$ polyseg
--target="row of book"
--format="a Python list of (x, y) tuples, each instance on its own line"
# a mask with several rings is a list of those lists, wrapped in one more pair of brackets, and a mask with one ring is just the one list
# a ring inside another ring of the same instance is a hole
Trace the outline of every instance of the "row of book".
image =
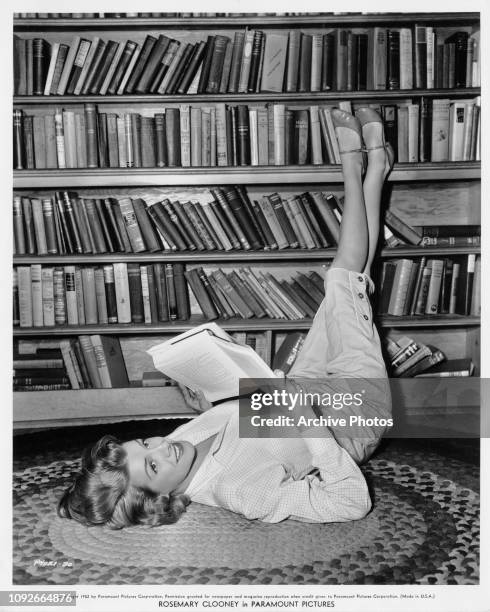
[(129, 387), (129, 382), (124, 359), (118, 338), (104, 335), (81, 335), (75, 338), (59, 339), (44, 339), (40, 341), (20, 340), (14, 345), (13, 370), (13, 391), (32, 391)]
[(273, 13), (247, 12), (243, 13), (237, 12), (154, 12), (110, 12), (88, 13), (61, 13), (15, 12), (13, 18), (20, 19), (55, 19), (59, 18), (64, 19), (94, 19), (98, 18), (102, 19), (111, 18), (123, 19), (144, 18), (190, 18), (195, 17), (199, 18), (232, 17), (282, 16), (314, 16), (331, 15), (331, 13), (313, 12), (295, 12)]
[(148, 264), (115, 263), (102, 266), (42, 266), (38, 264), (14, 267), (13, 290), (14, 326), (25, 328), (61, 325), (148, 324), (169, 321), (188, 320), (191, 314), (202, 315), (208, 320), (234, 318), (264, 318), (296, 320), (313, 317), (324, 295), (323, 280), (317, 272), (297, 273), (290, 280), (278, 279), (270, 272), (244, 267), (225, 272), (219, 268), (205, 272), (202, 267), (185, 270), (183, 264)]
[[(327, 248), (338, 244), (343, 203), (342, 199), (326, 192), (306, 192), (285, 198), (278, 193), (266, 194), (256, 200), (250, 199), (244, 186), (225, 186), (211, 189), (173, 191), (143, 198), (129, 197), (79, 197), (76, 192), (63, 191), (44, 197), (13, 196), (14, 255), (27, 255), (129, 253), (179, 251), (279, 250), (289, 248), (312, 249)], [(404, 244), (427, 246), (480, 246), (480, 225), (460, 225), (411, 227), (388, 209), (385, 214), (384, 236), (386, 246), (395, 247)]]
[(234, 33), (233, 37), (221, 34), (209, 34), (206, 40), (177, 40), (164, 34), (146, 36), (144, 42), (105, 40), (96, 35), (92, 40), (76, 35), (69, 45), (57, 42), (51, 44), (43, 38), (24, 38), (14, 35), (14, 93), (18, 95), (213, 94), (226, 93), (347, 91), (479, 87), (479, 32), (456, 31), (444, 39), (433, 27), (415, 25), (413, 29), (374, 27), (361, 34), (345, 28), (337, 28), (327, 33), (308, 34), (299, 30), (266, 32), (248, 28)]
[(289, 248), (324, 248), (338, 244), (340, 228), (340, 203), (336, 195), (319, 192), (309, 192), (286, 198), (277, 193), (268, 194), (257, 200), (250, 199), (245, 188), (238, 186), (224, 186), (198, 192), (169, 193), (168, 199), (161, 195), (142, 198), (126, 197), (82, 198), (73, 192), (55, 192), (54, 196), (40, 198), (15, 195), (13, 201), (14, 240), (15, 254), (79, 254), (156, 252), (160, 251), (269, 250)]
[(14, 326), (27, 327), (51, 327), (57, 325), (78, 325), (140, 323), (156, 323), (160, 321), (186, 320), (190, 317), (189, 294), (182, 264), (165, 264), (157, 263), (149, 265), (116, 263), (98, 267), (88, 266), (71, 266), (55, 267), (36, 265), (14, 267), (13, 290)]
[(416, 259), (405, 258), (384, 262), (382, 267), (381, 288), (378, 305), (378, 313), (396, 316), (451, 314), (480, 316), (481, 310), (481, 258), (473, 253), (458, 258), (428, 258), (424, 256)]
[(391, 377), (467, 377), (472, 375), (474, 371), (474, 365), (470, 358), (448, 359), (443, 351), (432, 345), (423, 343), (407, 336), (403, 336), (397, 339), (387, 336), (384, 343), (389, 361), (388, 369)]
[[(169, 107), (151, 117), (133, 113), (99, 113), (96, 105), (88, 103), (83, 113), (58, 109), (54, 113), (29, 115), (18, 109), (13, 110), (14, 169), (77, 168), (118, 168), (267, 166), (341, 164), (339, 148), (329, 106), (310, 106), (306, 108), (289, 108), (282, 104), (269, 104), (258, 106), (216, 104), (210, 107), (182, 105), (178, 108)], [(384, 116), (387, 139), (394, 147), (397, 162), (434, 162), (479, 160), (481, 156), (480, 125), (480, 97), (471, 100), (423, 99), (420, 104), (407, 103), (372, 105)], [(343, 101), (337, 105), (349, 113), (361, 105)]]

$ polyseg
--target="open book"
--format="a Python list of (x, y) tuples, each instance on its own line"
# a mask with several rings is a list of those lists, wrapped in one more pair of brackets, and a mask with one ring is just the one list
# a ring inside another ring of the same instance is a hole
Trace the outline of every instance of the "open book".
[(193, 390), (201, 390), (207, 400), (211, 402), (239, 395), (239, 378), (275, 378), (274, 373), (252, 348), (238, 343), (215, 323), (206, 323), (151, 348), (148, 352), (153, 359), (156, 368), (171, 378)]

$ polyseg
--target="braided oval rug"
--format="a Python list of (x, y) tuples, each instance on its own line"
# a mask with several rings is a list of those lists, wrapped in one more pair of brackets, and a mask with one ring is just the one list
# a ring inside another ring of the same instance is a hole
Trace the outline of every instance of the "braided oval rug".
[(57, 518), (55, 511), (56, 501), (78, 467), (78, 460), (66, 459), (29, 467), (14, 474), (13, 573), (15, 584), (477, 584), (479, 579), (479, 517), (478, 470), (475, 466), (429, 452), (389, 449), (363, 467), (374, 501), (372, 513), (360, 521), (331, 524), (310, 524), (288, 521), (274, 525), (249, 521), (224, 510), (193, 503), (177, 524), (155, 528), (135, 527), (117, 531), (97, 527), (87, 528), (75, 522)]

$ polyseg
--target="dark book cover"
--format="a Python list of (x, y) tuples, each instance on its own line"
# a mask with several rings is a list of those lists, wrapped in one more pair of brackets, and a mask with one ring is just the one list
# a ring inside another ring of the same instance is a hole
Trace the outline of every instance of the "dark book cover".
[(98, 94), (106, 76), (118, 48), (118, 43), (114, 41), (108, 41), (97, 68), (97, 72), (90, 86), (89, 93), (93, 95)]
[(167, 144), (166, 133), (165, 114), (158, 113), (154, 115), (155, 135), (155, 159), (156, 167), (165, 167), (167, 164)]
[(117, 305), (117, 301), (115, 287), (114, 269), (112, 265), (107, 265), (103, 267), (104, 275), (104, 281), (106, 301), (108, 321), (109, 324), (118, 324)]
[(334, 88), (335, 58), (335, 37), (334, 33), (323, 34), (322, 70), (321, 87), (322, 91), (332, 90)]
[(120, 252), (132, 253), (133, 251), (129, 237), (127, 231), (125, 222), (119, 204), (118, 200), (114, 198), (110, 198), (113, 215), (118, 229), (118, 233), (123, 244), (124, 249)]
[(198, 276), (203, 286), (205, 291), (214, 305), (216, 311), (219, 318), (227, 318), (226, 310), (223, 305), (220, 297), (211, 284), (207, 276), (202, 267), (198, 267), (196, 270)]
[(183, 227), (188, 235), (191, 243), (194, 244), (195, 248), (200, 251), (206, 250), (206, 247), (203, 241), (200, 237), (199, 232), (201, 231), (201, 227), (195, 227), (191, 219), (188, 215), (182, 203), (178, 201), (173, 201), (172, 205), (174, 213), (179, 218), (179, 227)]
[[(265, 248), (267, 251), (269, 248), (262, 225), (258, 220), (251, 201), (248, 196), (245, 186), (236, 185), (235, 189), (242, 201), (244, 205), (249, 218), (252, 224), (255, 236), (251, 243), (257, 243), (258, 247), (252, 244), (253, 248), (259, 248), (257, 249)], [(260, 212), (262, 217), (265, 219), (261, 210)]]
[(196, 269), (185, 271), (185, 276), (200, 307), (207, 320), (218, 319), (218, 312), (203, 283)]
[(118, 202), (113, 198), (108, 197), (103, 199), (104, 210), (105, 216), (110, 234), (111, 234), (111, 238), (115, 248), (115, 251), (123, 253), (126, 252), (124, 241), (119, 231), (119, 227), (114, 213), (114, 208), (113, 204)]
[(306, 336), (301, 332), (291, 332), (293, 333), (288, 333), (275, 354), (273, 359), (272, 366), (273, 370), (279, 370), (285, 374), (289, 372), (294, 363)]
[(111, 388), (124, 388), (129, 387), (129, 381), (119, 339), (118, 338), (104, 335), (100, 335), (100, 340), (102, 345), (111, 383)]
[(414, 28), (414, 85), (416, 89), (425, 89), (427, 85), (427, 38), (426, 27), (415, 25)]
[(197, 45), (187, 44), (184, 52), (180, 60), (174, 73), (170, 79), (166, 89), (166, 94), (174, 94), (176, 93), (181, 82), (191, 61), (193, 56), (197, 49)]
[(180, 120), (180, 112), (178, 108), (167, 108), (165, 114), (165, 133), (166, 139), (167, 161), (169, 167), (181, 167), (181, 143)]
[(237, 105), (237, 125), (238, 161), (238, 165), (242, 166), (246, 166), (250, 165), (250, 136), (249, 113), (248, 106), (242, 105)]
[(36, 254), (36, 246), (34, 224), (33, 216), (32, 211), (32, 204), (29, 198), (23, 196), (22, 200), (23, 222), (24, 229), (25, 233), (25, 249), (27, 254)]
[(68, 51), (68, 45), (64, 44), (60, 44), (54, 70), (53, 76), (49, 93), (51, 95), (56, 95), (59, 84), (64, 66), (67, 57)]
[(397, 115), (397, 109), (396, 105), (382, 105), (381, 107), (384, 124), (385, 141), (390, 143), (395, 153), (395, 161), (397, 160), (398, 154), (398, 138)]
[(454, 71), (450, 70), (450, 74), (453, 73), (454, 77), (454, 87), (459, 88), (466, 88), (466, 61), (468, 41), (469, 36), (468, 32), (463, 31), (459, 31), (452, 34), (445, 42), (448, 44), (454, 44)]
[(254, 92), (256, 91), (259, 73), (260, 62), (260, 58), (262, 46), (262, 42), (264, 37), (264, 33), (259, 30), (254, 31), (254, 36), (252, 46), (250, 69), (248, 85), (248, 92)]
[(285, 211), (280, 195), (277, 193), (273, 193), (272, 195), (266, 196), (273, 208), (279, 223), (288, 243), (289, 243), (290, 248), (298, 248), (299, 243)]
[(381, 292), (378, 304), (378, 314), (386, 314), (388, 311), (393, 285), (394, 278), (396, 270), (396, 263), (392, 262), (384, 262), (384, 276), (382, 285)]
[(188, 291), (185, 276), (185, 266), (181, 263), (173, 263), (173, 274), (176, 298), (177, 306), (177, 315), (178, 320), (188, 320), (190, 317), (190, 309)]
[(301, 92), (306, 92), (310, 91), (311, 83), (311, 69), (312, 47), (312, 36), (309, 34), (302, 33), (301, 39), (300, 54), (299, 68), (298, 91)]
[(97, 210), (94, 199), (88, 198), (84, 198), (83, 203), (87, 214), (87, 218), (94, 241), (94, 244), (96, 249), (96, 253), (105, 253), (108, 251), (102, 227)]
[(395, 30), (388, 30), (387, 35), (387, 85), (389, 90), (396, 90), (400, 88), (400, 32)]
[[(75, 205), (76, 195), (75, 193), (64, 191), (61, 196), (63, 201), (66, 224), (72, 245), (75, 253), (83, 254), (83, 248), (73, 209)], [(55, 197), (61, 197), (58, 192)]]
[(174, 279), (174, 272), (172, 264), (165, 264), (166, 287), (167, 293), (167, 299), (169, 315), (169, 320), (172, 321), (177, 320), (178, 317), (177, 302)]
[(193, 241), (191, 236), (182, 222), (180, 216), (177, 214), (173, 205), (168, 199), (164, 199), (161, 203), (168, 215), (172, 223), (176, 233), (181, 239), (182, 244), (184, 249), (194, 251), (197, 249), (196, 245)]
[(149, 298), (150, 304), (151, 322), (155, 323), (159, 321), (158, 311), (157, 290), (154, 267), (151, 265), (147, 265), (147, 274), (148, 280)]
[(13, 168), (16, 170), (21, 170), (25, 168), (25, 155), (24, 142), (23, 119), (23, 110), (13, 110), (13, 162), (14, 160)]
[(109, 166), (108, 135), (107, 130), (107, 117), (106, 113), (99, 113), (97, 116), (97, 139), (98, 149), (99, 167), (104, 168), (110, 167)]
[(206, 47), (203, 60), (203, 65), (199, 81), (197, 93), (200, 94), (206, 92), (206, 86), (207, 88), (213, 58), (215, 43), (216, 35), (208, 35), (206, 43)]
[(332, 206), (337, 206), (337, 201), (336, 199), (330, 203), (328, 201), (331, 196), (325, 198), (321, 192), (307, 192), (307, 196), (313, 206), (314, 213), (318, 222), (331, 243), (337, 245), (340, 237), (340, 224), (334, 212)]
[(130, 117), (131, 125), (131, 136), (133, 156), (133, 164), (135, 168), (142, 168), (142, 150), (141, 127), (141, 115), (137, 113), (131, 113)]
[(227, 236), (235, 249), (243, 248), (247, 250), (250, 249), (250, 245), (238, 224), (238, 223), (230, 208), (227, 200), (221, 188), (211, 189), (214, 200), (211, 205), (215, 213), (218, 217)]
[(89, 103), (84, 104), (86, 139), (87, 163), (87, 168), (98, 168), (98, 154), (97, 131), (97, 108), (95, 104)]
[(26, 169), (33, 169), (36, 167), (35, 162), (34, 139), (33, 116), (28, 115), (24, 115), (23, 118), (24, 150), (25, 152), (25, 165)]
[(125, 93), (130, 94), (134, 93), (138, 82), (144, 70), (153, 48), (157, 42), (156, 38), (150, 35), (147, 35), (138, 58), (125, 87)]
[(227, 200), (229, 206), (238, 222), (239, 225), (251, 247), (255, 249), (260, 249), (262, 245), (245, 205), (237, 190), (232, 186), (224, 186), (222, 189), (222, 193)]
[(306, 194), (301, 194), (296, 198), (301, 210), (302, 210), (303, 216), (312, 236), (313, 240), (318, 248), (328, 248), (329, 244), (313, 212), (311, 203)]
[(160, 233), (164, 241), (168, 244), (168, 248), (173, 251), (179, 250), (177, 246), (173, 241), (164, 223), (157, 212), (158, 211), (154, 209), (154, 205), (147, 207), (147, 213), (153, 224), (157, 232)]
[(420, 102), (419, 138), (419, 162), (431, 162), (432, 123), (432, 100), (426, 97), (421, 97)]
[(26, 95), (30, 96), (33, 95), (34, 86), (33, 79), (34, 60), (33, 55), (33, 45), (34, 39), (28, 38), (26, 41)]
[(128, 281), (130, 298), (131, 322), (136, 324), (145, 322), (144, 321), (143, 298), (142, 293), (141, 276), (139, 263), (128, 263), (127, 266)]
[(367, 68), (368, 46), (368, 34), (356, 34), (355, 36), (357, 40), (356, 45), (356, 54), (355, 65), (356, 69), (355, 82), (355, 89), (358, 91), (363, 91), (367, 89)]
[(278, 246), (271, 229), (264, 214), (257, 201), (253, 200), (251, 205), (253, 210), (254, 215), (261, 230), (263, 235), (263, 241), (267, 251), (267, 248), (272, 250), (278, 248)]
[(238, 275), (236, 271), (231, 271), (227, 276), (228, 280), (232, 286), (240, 296), (243, 301), (252, 311), (257, 318), (261, 318), (266, 317), (267, 313), (240, 276)]
[(118, 89), (120, 83), (127, 69), (133, 55), (137, 47), (137, 43), (133, 41), (129, 40), (126, 43), (118, 64), (110, 82), (107, 92), (108, 95), (115, 95)]
[(153, 263), (154, 279), (156, 288), (156, 292), (158, 311), (158, 320), (164, 322), (169, 320), (168, 304), (166, 282), (165, 265), (161, 263)]
[(237, 94), (239, 81), (242, 55), (245, 37), (244, 31), (239, 31), (234, 34), (232, 56), (230, 74), (228, 86), (228, 92)]
[(290, 284), (284, 280), (283, 281), (279, 281), (282, 288), (289, 298), (293, 303), (298, 305), (299, 309), (304, 312), (306, 316), (313, 318), (316, 314), (317, 310), (316, 306), (312, 306), (304, 300), (302, 295)]
[(334, 83), (337, 91), (345, 91), (347, 87), (347, 46), (348, 30), (341, 28), (337, 28), (335, 31), (335, 52), (336, 60), (334, 65), (335, 73), (335, 78)]
[(104, 201), (98, 198), (94, 200), (95, 208), (97, 212), (98, 217), (104, 238), (104, 240), (107, 246), (107, 250), (112, 253), (117, 251), (113, 240), (113, 236), (111, 231), (109, 228), (108, 221), (106, 217)]
[(170, 237), (170, 245), (174, 244), (178, 250), (188, 250), (185, 242), (181, 236), (179, 231), (172, 221), (162, 202), (157, 202), (150, 207), (149, 210), (155, 213), (159, 219), (161, 224), (165, 227), (165, 232), (164, 237)]
[(135, 93), (140, 94), (148, 93), (155, 73), (156, 72), (163, 57), (170, 43), (170, 39), (166, 35), (161, 34), (153, 45), (143, 70), (140, 75), (134, 89)]
[(439, 303), (440, 305), (440, 312), (443, 314), (449, 314), (449, 309), (451, 294), (451, 288), (453, 268), (453, 261), (446, 258), (444, 261), (444, 265), (441, 286), (441, 291)]
[[(73, 194), (73, 213), (75, 218), (75, 222), (78, 229), (84, 254), (93, 252), (92, 243), (93, 239), (90, 232), (90, 228), (89, 228), (85, 218), (82, 199)], [(52, 236), (51, 240), (56, 240), (55, 235), (54, 216), (48, 217), (45, 216), (45, 220), (46, 236), (48, 233), (46, 218), (52, 222), (52, 227), (50, 233), (52, 230)], [(45, 210), (45, 205), (49, 209), (50, 205), (52, 208), (52, 201), (49, 199), (43, 199), (43, 215)]]
[(314, 301), (316, 305), (317, 309), (324, 297), (324, 292), (320, 291), (314, 282), (309, 278), (305, 274), (298, 272), (294, 278), (294, 279)]
[(294, 144), (295, 133), (294, 132), (295, 126), (294, 115), (294, 111), (289, 108), (285, 108), (284, 115), (284, 165), (293, 165), (295, 157)]
[(308, 163), (309, 159), (309, 114), (307, 109), (293, 111), (294, 132), (293, 147), (293, 163), (300, 165), (304, 165)]
[(205, 89), (206, 93), (218, 93), (220, 86), (223, 67), (227, 45), (231, 40), (226, 36), (220, 35), (216, 35), (214, 43), (214, 47), (207, 81)]
[(50, 46), (46, 40), (39, 38), (35, 38), (33, 42), (33, 95), (43, 95), (47, 72), (49, 66)]
[(180, 46), (179, 42), (172, 39), (155, 73), (149, 89), (149, 93), (157, 93), (159, 88), (168, 72), (173, 59), (178, 50)]
[(133, 207), (139, 227), (145, 243), (146, 247), (149, 252), (157, 252), (162, 248), (152, 226), (148, 212), (147, 204), (141, 198), (132, 198)]
[(106, 52), (107, 44), (103, 40), (99, 40), (89, 68), (86, 74), (86, 76), (80, 91), (80, 95), (86, 95), (90, 93), (90, 89), (94, 81), (98, 78), (100, 66), (104, 56), (105, 50)]
[(213, 250), (222, 248), (221, 242), (217, 235), (214, 227), (203, 210), (201, 205), (193, 202), (187, 202), (182, 204), (189, 218), (198, 232), (205, 245), (208, 250)]
[(200, 41), (196, 46), (190, 62), (188, 64), (184, 74), (177, 90), (177, 94), (186, 94), (200, 66), (203, 62), (206, 47), (206, 43), (204, 41)]
[(141, 163), (143, 168), (152, 168), (156, 167), (155, 132), (155, 122), (153, 117), (149, 117), (141, 116)]

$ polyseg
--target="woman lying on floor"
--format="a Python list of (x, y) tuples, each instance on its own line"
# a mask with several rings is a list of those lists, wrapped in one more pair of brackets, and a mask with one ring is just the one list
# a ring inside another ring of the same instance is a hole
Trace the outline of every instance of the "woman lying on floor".
[[(258, 439), (240, 438), (238, 434), (238, 402), (234, 400), (213, 407), (167, 436), (132, 440), (122, 443), (111, 436), (105, 436), (83, 454), (81, 472), (60, 501), (58, 511), (61, 517), (74, 519), (86, 525), (106, 525), (117, 528), (138, 524), (153, 526), (177, 521), (190, 501), (225, 508), (250, 518), (273, 523), (289, 518), (311, 522), (347, 521), (364, 517), (372, 506), (365, 480), (358, 466), (372, 454), (383, 432), (382, 428), (366, 430), (363, 438), (336, 437), (328, 427), (321, 428), (320, 437)], [(373, 109), (362, 108), (354, 115), (335, 109), (332, 114), (341, 154), (345, 194), (340, 239), (336, 256), (326, 274), (326, 293), (303, 347), (290, 373), (291, 377), (316, 379), (334, 377), (386, 379), (386, 371), (368, 297), (373, 285), (369, 275), (379, 235), (381, 190), (393, 162), (393, 151), (385, 144), (381, 119)], [(388, 400), (377, 407), (378, 416), (391, 417), (391, 404)]]

